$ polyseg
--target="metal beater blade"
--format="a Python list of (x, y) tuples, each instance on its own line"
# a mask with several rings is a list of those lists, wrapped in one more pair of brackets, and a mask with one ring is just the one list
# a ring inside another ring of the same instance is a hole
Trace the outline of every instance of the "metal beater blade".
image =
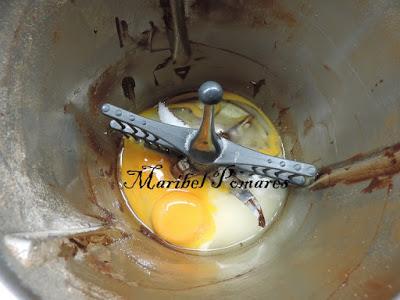
[(113, 119), (110, 123), (111, 127), (133, 137), (143, 140), (153, 148), (165, 151), (172, 151), (185, 156), (195, 165), (210, 167), (232, 167), (240, 171), (283, 181), (299, 186), (305, 186), (313, 182), (318, 171), (313, 165), (264, 154), (239, 145), (219, 136), (215, 131), (214, 124), (214, 105), (222, 100), (223, 91), (221, 86), (215, 82), (209, 81), (202, 84), (198, 92), (199, 98), (204, 105), (203, 120), (199, 129), (189, 128), (171, 125), (151, 120), (107, 103), (103, 105), (101, 109), (103, 114)]

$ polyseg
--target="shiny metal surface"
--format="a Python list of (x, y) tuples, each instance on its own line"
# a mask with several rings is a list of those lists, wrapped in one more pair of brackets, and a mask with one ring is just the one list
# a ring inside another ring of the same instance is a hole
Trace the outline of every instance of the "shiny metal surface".
[(173, 125), (152, 120), (123, 109), (108, 103), (101, 105), (101, 112), (106, 116), (111, 118), (110, 127), (126, 135), (131, 136), (135, 139), (144, 141), (148, 147), (169, 153), (173, 153), (187, 157), (199, 170), (206, 168), (214, 172), (218, 167), (235, 169), (253, 175), (266, 176), (300, 186), (304, 186), (312, 182), (317, 174), (317, 170), (315, 166), (309, 164), (264, 154), (245, 147), (217, 135), (214, 128), (214, 105), (204, 105), (203, 118), (199, 129)]
[(217, 159), (221, 154), (223, 146), (221, 137), (220, 139), (215, 131), (214, 118), (215, 105), (222, 101), (223, 94), (223, 89), (218, 83), (211, 81), (207, 81), (202, 83), (198, 91), (198, 99), (204, 104), (203, 109), (203, 115), (201, 124), (196, 134), (190, 142), (189, 149), (189, 154), (192, 160), (202, 163), (211, 163)]
[[(219, 298), (341, 299), (347, 298), (391, 299), (400, 289), (399, 271), (400, 267), (400, 182), (398, 174), (398, 145), (400, 141), (399, 26), (400, 3), (396, 1), (331, 1), (319, 0), (297, 1), (184, 1), (191, 49), (189, 61), (182, 66), (172, 64), (169, 38), (165, 35), (164, 1), (31, 1), (0, 1), (0, 127), (0, 247), (1, 279), (21, 298), (39, 297), (49, 299), (115, 298), (182, 299)], [(146, 236), (146, 232), (133, 223), (118, 192), (115, 166), (120, 137), (107, 129), (107, 121), (99, 117), (99, 105), (109, 101), (128, 110), (132, 108), (132, 101), (124, 95), (120, 84), (125, 77), (133, 77), (136, 109), (140, 111), (169, 96), (193, 89), (208, 78), (210, 74), (227, 89), (250, 98), (272, 119), (282, 135), (288, 158), (310, 162), (321, 167), (389, 147), (380, 157), (392, 163), (391, 173), (376, 173), (376, 169), (358, 165), (357, 170), (379, 174), (376, 179), (357, 175), (357, 181), (339, 180), (336, 185), (312, 191), (306, 189), (292, 190), (281, 218), (259, 242), (225, 255), (199, 257), (167, 249)]]

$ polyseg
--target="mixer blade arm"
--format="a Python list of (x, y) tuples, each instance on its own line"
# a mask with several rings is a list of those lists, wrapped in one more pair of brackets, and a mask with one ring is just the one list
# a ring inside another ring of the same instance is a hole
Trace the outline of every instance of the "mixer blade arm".
[(107, 103), (102, 106), (102, 113), (107, 116), (113, 119), (110, 123), (110, 127), (123, 133), (145, 141), (148, 144), (161, 150), (169, 149), (188, 156), (187, 144), (188, 146), (188, 139), (197, 131), (194, 129), (171, 125), (148, 119)]
[(314, 166), (309, 164), (272, 156), (261, 153), (231, 142), (227, 139), (223, 139), (223, 150), (220, 156), (213, 162), (220, 165), (229, 166), (233, 165), (238, 169), (250, 173), (268, 177), (288, 182), (295, 185), (304, 186), (310, 184), (314, 179), (317, 174), (317, 170)]

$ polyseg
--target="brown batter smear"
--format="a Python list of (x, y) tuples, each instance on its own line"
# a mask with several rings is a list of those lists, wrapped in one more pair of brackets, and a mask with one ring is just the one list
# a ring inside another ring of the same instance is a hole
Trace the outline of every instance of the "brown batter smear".
[(387, 147), (379, 151), (374, 152), (370, 154), (358, 154), (349, 159), (337, 164), (330, 166), (321, 169), (318, 178), (310, 187), (311, 190), (318, 190), (334, 186), (339, 183), (350, 184), (371, 180), (369, 186), (362, 190), (363, 192), (368, 193), (378, 189), (387, 188), (389, 193), (392, 188), (392, 176), (400, 172), (400, 143)]

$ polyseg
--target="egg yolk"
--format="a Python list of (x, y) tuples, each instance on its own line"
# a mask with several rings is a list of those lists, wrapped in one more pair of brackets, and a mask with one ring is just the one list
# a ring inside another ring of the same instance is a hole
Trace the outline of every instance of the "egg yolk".
[[(147, 168), (143, 169), (143, 166), (151, 166), (162, 165), (162, 169), (158, 169), (154, 174), (151, 182), (155, 185), (162, 180), (176, 180), (170, 171), (174, 161), (169, 155), (146, 148), (143, 144), (137, 142), (132, 139), (124, 139), (124, 145), (122, 154), (120, 179), (123, 184), (123, 190), (125, 197), (136, 216), (148, 227), (164, 240), (178, 246), (194, 248), (198, 248), (204, 243), (212, 239), (215, 232), (215, 225), (212, 217), (212, 213), (215, 209), (213, 205), (209, 202), (208, 196), (211, 183), (207, 180), (202, 188), (175, 188), (172, 184), (170, 188), (156, 188), (150, 189), (145, 186), (141, 188), (138, 182), (133, 186), (134, 176), (129, 175), (129, 170), (142, 170), (142, 181), (146, 180), (150, 173), (151, 169)], [(191, 180), (201, 180), (200, 176), (192, 176)]]
[(191, 193), (183, 191), (177, 191), (168, 193), (157, 201), (153, 209), (152, 218), (152, 224), (156, 233), (162, 238), (174, 244), (182, 245), (186, 244), (199, 243), (206, 240), (210, 236), (207, 233), (214, 231), (214, 225), (210, 215), (200, 199)]

